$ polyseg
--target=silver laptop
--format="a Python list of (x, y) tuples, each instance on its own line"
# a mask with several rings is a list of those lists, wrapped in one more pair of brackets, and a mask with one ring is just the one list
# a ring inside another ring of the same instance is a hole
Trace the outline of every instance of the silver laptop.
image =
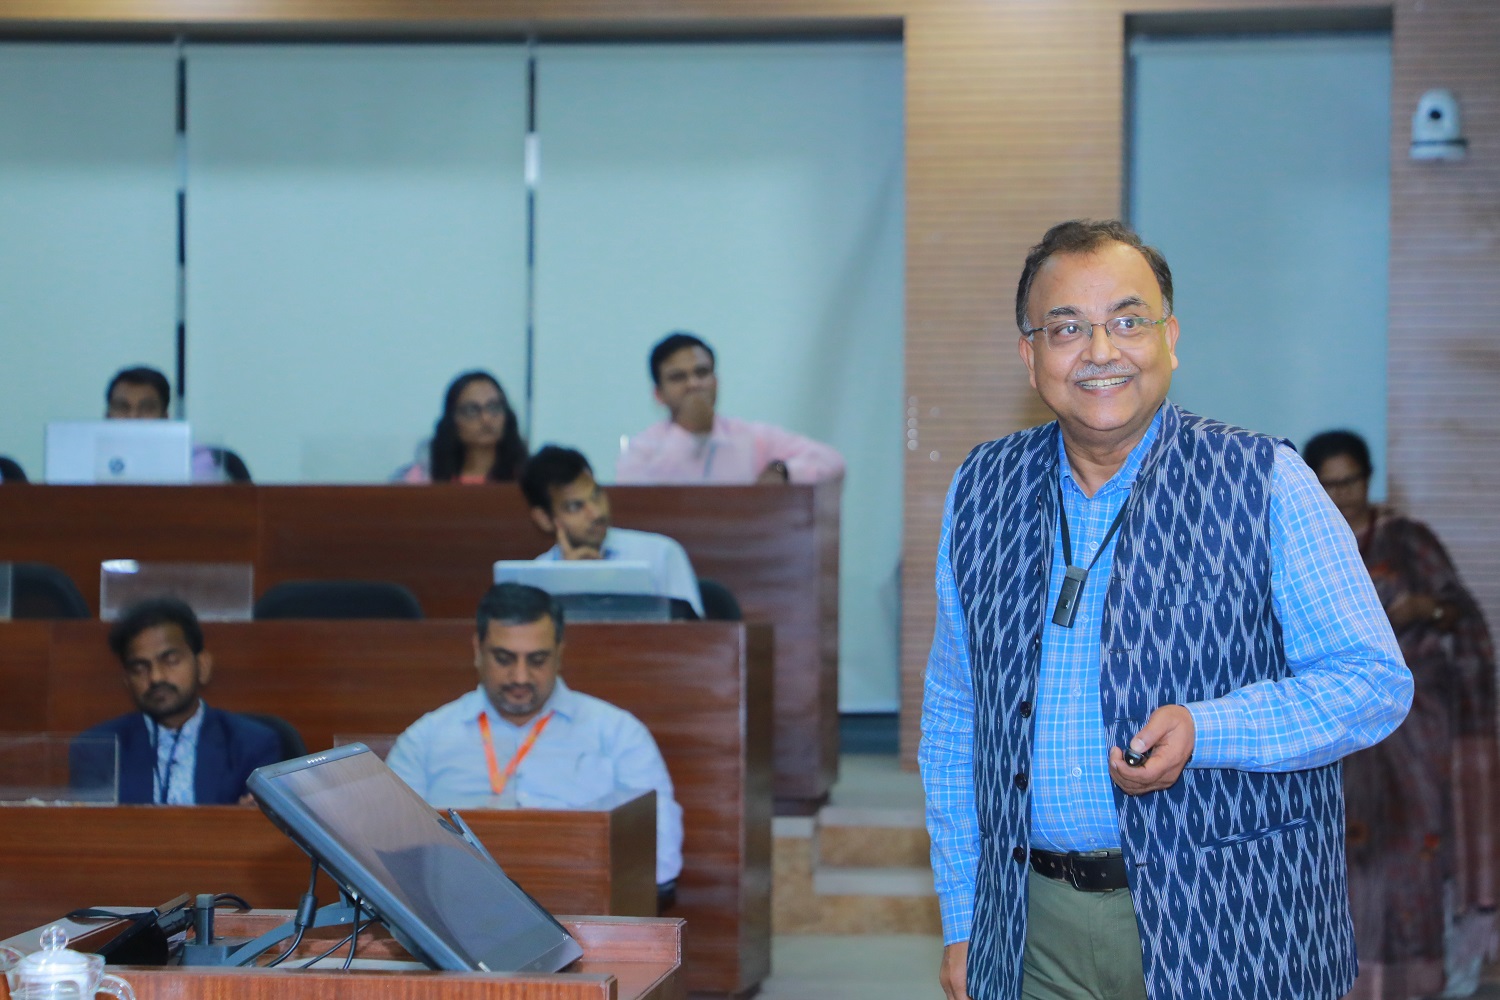
[(650, 564), (644, 561), (621, 560), (525, 561), (502, 560), (494, 563), (494, 582), (499, 583), (514, 582), (537, 587), (555, 596), (569, 622), (663, 622), (673, 618), (672, 600), (659, 592)]
[(167, 420), (99, 420), (87, 421), (52, 422), (47, 425), (45, 437), (45, 480), (52, 484), (182, 484), (191, 482), (192, 460), (191, 430), (186, 422)]
[(514, 582), (537, 587), (555, 596), (579, 594), (657, 595), (658, 591), (650, 563), (638, 560), (585, 560), (563, 561), (500, 560), (493, 564), (494, 583)]

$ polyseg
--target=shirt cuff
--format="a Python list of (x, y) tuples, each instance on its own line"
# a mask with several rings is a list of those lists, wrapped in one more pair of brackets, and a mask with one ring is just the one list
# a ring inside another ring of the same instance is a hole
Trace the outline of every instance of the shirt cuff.
[(972, 894), (964, 892), (951, 892), (940, 897), (940, 909), (942, 917), (944, 946), (968, 940), (971, 934), (974, 902)]
[(1187, 766), (1191, 768), (1239, 768), (1250, 756), (1250, 740), (1240, 723), (1240, 716), (1233, 706), (1222, 699), (1186, 703), (1194, 722), (1195, 736), (1193, 751)]

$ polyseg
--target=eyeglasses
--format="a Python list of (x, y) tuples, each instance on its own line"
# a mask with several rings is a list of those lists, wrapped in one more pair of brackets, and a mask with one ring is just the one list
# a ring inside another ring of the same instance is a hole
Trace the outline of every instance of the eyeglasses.
[(1368, 480), (1368, 476), (1362, 473), (1357, 473), (1352, 475), (1336, 479), (1320, 480), (1320, 485), (1327, 491), (1341, 490), (1361, 484)]
[(1093, 327), (1103, 327), (1110, 340), (1117, 345), (1126, 346), (1136, 343), (1153, 328), (1164, 324), (1170, 317), (1166, 316), (1156, 321), (1137, 316), (1124, 315), (1111, 318), (1102, 323), (1093, 323), (1077, 318), (1061, 319), (1036, 328), (1024, 330), (1023, 335), (1029, 337), (1039, 332), (1045, 333), (1048, 345), (1052, 347), (1070, 346), (1092, 336)]
[(468, 421), (477, 419), (482, 415), (493, 417), (503, 416), (507, 411), (506, 407), (503, 401), (496, 400), (482, 404), (471, 402), (462, 403), (454, 407), (454, 414), (457, 419)]

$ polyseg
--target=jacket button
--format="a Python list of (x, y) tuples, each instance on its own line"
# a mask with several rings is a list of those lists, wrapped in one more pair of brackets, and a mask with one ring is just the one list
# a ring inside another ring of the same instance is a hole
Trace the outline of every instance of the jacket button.
[(1018, 846), (1013, 849), (1012, 856), (1014, 861), (1018, 863), (1024, 863), (1027, 859), (1027, 851), (1025, 847)]
[(1040, 648), (1042, 641), (1041, 637), (1042, 636), (1038, 635), (1033, 638), (1032, 644), (1033, 648)]
[(1030, 718), (1033, 711), (1032, 703), (1029, 701), (1023, 701), (1019, 707), (1020, 716), (1024, 719)]
[(1027, 774), (1021, 771), (1014, 776), (1014, 783), (1017, 788), (1023, 791), (1027, 789), (1029, 782)]

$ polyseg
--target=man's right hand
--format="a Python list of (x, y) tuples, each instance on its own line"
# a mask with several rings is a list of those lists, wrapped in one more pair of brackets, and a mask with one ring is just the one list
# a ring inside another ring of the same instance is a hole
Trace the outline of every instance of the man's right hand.
[(555, 528), (555, 535), (558, 547), (564, 560), (597, 560), (603, 558), (601, 547), (593, 546), (586, 543), (577, 545), (573, 545), (561, 525), (557, 524)]
[(968, 948), (968, 941), (962, 941), (945, 946), (941, 963), (939, 980), (947, 1000), (970, 1000), (966, 987), (966, 972)]
[(692, 433), (707, 434), (712, 432), (715, 412), (713, 401), (706, 391), (692, 391), (683, 398), (679, 409), (674, 418), (679, 425)]

